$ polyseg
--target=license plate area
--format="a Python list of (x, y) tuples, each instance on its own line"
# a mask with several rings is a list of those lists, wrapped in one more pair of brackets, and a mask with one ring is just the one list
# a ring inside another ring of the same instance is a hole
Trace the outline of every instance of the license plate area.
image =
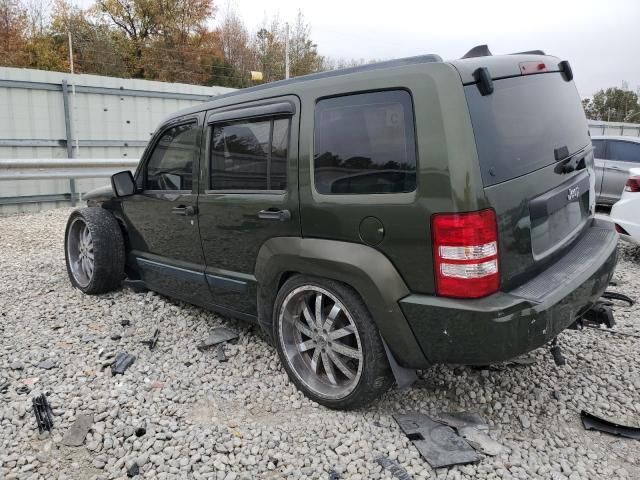
[(589, 216), (589, 176), (586, 171), (550, 191), (543, 194), (530, 201), (529, 208), (531, 227), (531, 243), (533, 256), (536, 261), (541, 260), (565, 245), (575, 238), (584, 227)]

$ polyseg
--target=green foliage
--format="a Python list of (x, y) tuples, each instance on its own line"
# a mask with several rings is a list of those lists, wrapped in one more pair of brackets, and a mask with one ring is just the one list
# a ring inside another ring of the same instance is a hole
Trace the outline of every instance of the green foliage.
[[(265, 82), (279, 80), (285, 77), (285, 26), (277, 17), (266, 23), (253, 36), (239, 17), (232, 11), (224, 13), (216, 28), (210, 28), (216, 11), (213, 0), (95, 0), (91, 8), (81, 9), (68, 0), (53, 0), (53, 4), (29, 0), (0, 0), (0, 65), (67, 71), (70, 67), (68, 35), (72, 38), (74, 71), (80, 73), (232, 87), (251, 86), (250, 71), (261, 71)], [(310, 37), (310, 28), (300, 11), (291, 27), (289, 47), (291, 77), (326, 69), (324, 58), (318, 54), (317, 47)]]
[(594, 94), (593, 98), (583, 100), (583, 104), (587, 117), (591, 119), (616, 122), (631, 122), (640, 119), (640, 105), (638, 102), (638, 95), (634, 92), (614, 87), (605, 90), (601, 90)]

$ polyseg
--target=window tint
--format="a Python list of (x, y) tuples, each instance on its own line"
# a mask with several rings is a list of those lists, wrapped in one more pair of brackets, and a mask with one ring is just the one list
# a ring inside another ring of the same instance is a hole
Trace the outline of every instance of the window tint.
[(288, 154), (289, 134), (289, 118), (235, 122), (215, 125), (213, 129), (211, 148), (211, 190), (281, 190), (286, 188), (286, 163)]
[(193, 163), (197, 138), (197, 123), (175, 126), (166, 131), (161, 137), (152, 153), (146, 168), (146, 181), (145, 190), (192, 190), (193, 168)]
[(337, 97), (318, 101), (315, 112), (314, 153), (314, 174), (316, 191), (325, 194), (362, 194), (408, 192), (416, 188), (416, 160), (412, 102), (408, 92), (398, 90)]
[(605, 159), (605, 141), (603, 140), (593, 140), (592, 143), (594, 147), (594, 157), (600, 159)]
[(608, 145), (608, 158), (612, 160), (616, 160), (640, 163), (640, 144), (631, 142), (609, 140)]

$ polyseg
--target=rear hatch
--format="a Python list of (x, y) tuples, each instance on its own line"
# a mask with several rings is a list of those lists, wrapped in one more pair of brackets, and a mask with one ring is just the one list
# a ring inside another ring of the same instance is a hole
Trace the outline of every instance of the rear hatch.
[[(584, 231), (592, 213), (594, 176), (592, 148), (582, 104), (570, 74), (561, 72), (556, 58), (545, 56), (515, 56), (477, 58), (453, 62), (461, 73), (475, 137), (485, 195), (490, 205), (497, 212), (499, 241), (501, 282), (503, 290), (509, 290), (530, 279), (565, 253)], [(487, 93), (475, 78), (468, 73), (484, 66), (491, 79), (494, 91)]]

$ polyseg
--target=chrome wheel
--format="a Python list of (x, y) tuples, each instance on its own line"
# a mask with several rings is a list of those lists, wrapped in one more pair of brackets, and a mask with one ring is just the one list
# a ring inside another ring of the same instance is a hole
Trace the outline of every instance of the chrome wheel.
[(280, 309), (278, 329), (279, 338), (286, 360), (296, 376), (304, 385), (319, 396), (329, 399), (340, 399), (345, 397), (355, 389), (362, 375), (363, 355), (359, 332), (350, 314), (342, 303), (329, 291), (314, 285), (303, 285), (291, 291), (285, 298)]
[(68, 230), (67, 247), (67, 253), (71, 272), (75, 280), (81, 287), (85, 287), (90, 283), (93, 276), (94, 268), (94, 245), (90, 230), (85, 222), (81, 217), (76, 217)]

